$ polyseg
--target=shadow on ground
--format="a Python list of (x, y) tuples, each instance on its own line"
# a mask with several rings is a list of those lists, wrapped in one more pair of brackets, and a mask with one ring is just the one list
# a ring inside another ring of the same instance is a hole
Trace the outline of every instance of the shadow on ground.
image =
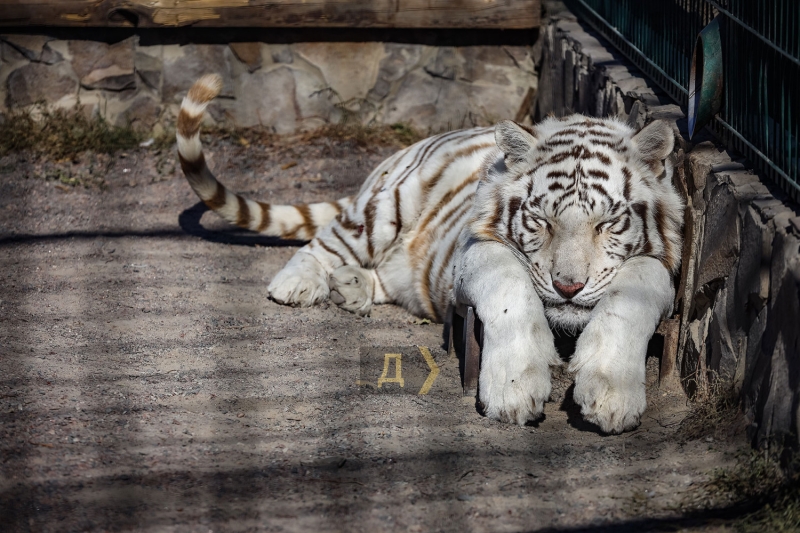
[[(619, 436), (604, 436), (585, 426), (568, 400), (571, 377), (560, 369), (554, 374), (554, 395), (537, 426), (516, 427), (490, 421), (476, 413), (474, 398), (462, 398), (458, 364), (442, 347), (442, 326), (423, 324), (395, 306), (378, 306), (369, 318), (359, 318), (328, 304), (308, 309), (284, 308), (267, 299), (266, 286), (296, 250), (296, 246), (232, 229), (205, 211), (180, 175), (159, 175), (153, 152), (137, 151), (108, 166), (108, 190), (58, 188), (51, 182), (32, 178), (35, 162), (16, 159), (0, 166), (13, 169), (0, 180), (0, 426), (0, 514), (5, 531), (123, 530), (164, 531), (250, 530), (321, 531), (668, 531), (672, 528), (703, 530), (739, 509), (681, 517), (677, 505), (716, 467), (732, 464), (739, 443), (684, 441), (676, 430), (686, 411), (684, 398), (656, 387), (658, 359), (648, 360), (648, 410), (639, 429)], [(271, 202), (316, 201), (353, 193), (353, 173), (367, 172), (387, 154), (380, 152), (349, 156), (345, 165), (337, 152), (314, 145), (305, 146), (302, 161), (285, 149), (217, 143), (208, 152), (231, 188)], [(372, 394), (358, 388), (361, 348), (426, 345), (442, 370), (429, 394)], [(298, 190), (296, 180), (312, 173), (323, 178)], [(301, 162), (287, 171), (278, 170), (288, 160)]]

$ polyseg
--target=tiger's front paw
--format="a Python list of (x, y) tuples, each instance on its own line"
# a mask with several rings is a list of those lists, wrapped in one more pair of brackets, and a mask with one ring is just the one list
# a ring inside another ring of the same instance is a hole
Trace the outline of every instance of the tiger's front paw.
[(344, 309), (362, 316), (368, 315), (373, 304), (374, 282), (367, 271), (357, 267), (346, 265), (334, 270), (329, 277), (330, 298), (335, 304)]
[(605, 433), (617, 434), (638, 427), (640, 418), (646, 407), (645, 382), (645, 364), (647, 344), (653, 330), (628, 322), (620, 325), (608, 320), (606, 315), (601, 315), (586, 327), (579, 337), (569, 370), (575, 373), (575, 385), (572, 397), (579, 406), (584, 419), (596, 425)]
[(549, 370), (543, 371), (529, 367), (520, 371), (512, 372), (497, 368), (481, 372), (479, 387), (480, 393), (480, 399), (487, 417), (507, 423), (522, 425), (529, 421), (537, 421), (541, 416), (545, 402), (549, 399), (551, 387)]
[(598, 365), (585, 365), (576, 373), (573, 397), (576, 403), (581, 406), (581, 413), (586, 420), (598, 426), (605, 433), (616, 434), (636, 428), (640, 422), (640, 418), (646, 407), (646, 397), (644, 379), (625, 379), (631, 376), (615, 375), (613, 371)]
[(270, 298), (281, 304), (302, 307), (312, 306), (327, 299), (329, 295), (327, 279), (321, 267), (313, 257), (298, 253), (290, 261), (275, 277), (269, 285), (268, 290)]
[(557, 355), (554, 347), (548, 347), (547, 343), (519, 342), (512, 341), (505, 343), (485, 343), (482, 357), (483, 361), (479, 378), (479, 399), (483, 405), (486, 416), (503, 422), (523, 425), (529, 421), (535, 421), (541, 417), (545, 402), (549, 399), (551, 391), (551, 379), (549, 366), (557, 361)]

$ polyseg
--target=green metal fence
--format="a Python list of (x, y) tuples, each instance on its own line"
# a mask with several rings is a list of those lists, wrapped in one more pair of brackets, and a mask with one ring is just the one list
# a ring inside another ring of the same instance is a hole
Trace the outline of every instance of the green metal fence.
[(722, 109), (710, 126), (717, 135), (743, 153), (763, 172), (777, 183), (796, 200), (800, 202), (800, 155), (797, 148), (800, 135), (800, 0), (567, 0), (567, 4), (577, 16), (591, 25), (656, 82), (662, 89), (683, 106), (687, 105), (692, 52), (697, 35), (715, 16), (720, 15), (724, 72), (724, 98)]

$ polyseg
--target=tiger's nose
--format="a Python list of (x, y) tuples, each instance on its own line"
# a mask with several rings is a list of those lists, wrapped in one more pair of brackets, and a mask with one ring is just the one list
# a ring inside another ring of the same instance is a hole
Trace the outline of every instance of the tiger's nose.
[(554, 279), (552, 283), (557, 292), (562, 296), (567, 299), (571, 299), (583, 289), (585, 285), (584, 283), (573, 283), (568, 285), (560, 283), (560, 282)]

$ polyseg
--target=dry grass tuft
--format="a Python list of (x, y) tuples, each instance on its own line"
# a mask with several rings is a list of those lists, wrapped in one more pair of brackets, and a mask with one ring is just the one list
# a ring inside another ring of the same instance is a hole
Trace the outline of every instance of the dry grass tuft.
[[(341, 143), (349, 143), (361, 147), (391, 146), (402, 148), (411, 145), (425, 137), (408, 124), (400, 123), (389, 125), (365, 125), (355, 122), (325, 125), (315, 130), (296, 134), (282, 135), (276, 134), (264, 127), (242, 128), (219, 127), (202, 129), (203, 142), (214, 140), (230, 140), (243, 146), (278, 144), (332, 140)], [(171, 147), (175, 142), (175, 130), (166, 130), (155, 138), (152, 148), (162, 150)]]
[[(137, 147), (147, 136), (129, 126), (121, 127), (111, 125), (99, 116), (88, 117), (79, 105), (71, 109), (49, 108), (42, 104), (31, 110), (12, 110), (0, 118), (0, 157), (13, 152), (30, 151), (56, 159), (72, 158), (83, 152), (110, 153)], [(271, 132), (266, 128), (235, 128), (219, 127), (205, 130), (205, 134), (218, 139), (232, 139), (245, 146), (255, 143), (269, 144), (283, 140), (295, 141), (299, 139), (306, 142), (323, 139), (352, 143), (360, 147), (381, 146), (406, 147), (426, 137), (407, 124), (399, 123), (388, 125), (365, 125), (353, 120), (323, 126), (317, 130), (288, 136), (280, 136)], [(168, 129), (155, 137), (148, 147), (157, 150), (169, 149), (175, 142), (175, 131)]]
[(731, 436), (742, 429), (743, 417), (740, 408), (740, 401), (739, 396), (729, 381), (715, 377), (702, 392), (698, 392), (692, 401), (688, 415), (681, 423), (679, 430), (679, 435), (686, 440), (695, 440), (710, 435), (718, 438)]
[[(111, 126), (101, 117), (88, 118), (81, 108), (65, 109), (49, 109), (42, 105), (31, 111), (15, 110), (0, 118), (0, 157), (13, 153), (29, 152), (36, 156), (42, 171), (35, 174), (49, 181), (57, 181), (59, 186), (105, 187), (104, 177), (94, 174), (96, 165), (89, 165), (88, 170), (72, 167), (80, 161), (129, 149), (148, 149), (156, 154), (156, 169), (160, 175), (173, 175), (177, 158), (174, 153), (175, 131), (168, 128), (142, 144), (147, 136), (133, 128)], [(423, 138), (413, 128), (405, 124), (365, 126), (355, 122), (344, 124), (328, 125), (313, 131), (287, 135), (278, 135), (265, 128), (231, 128), (221, 127), (205, 129), (203, 141), (212, 145), (218, 141), (232, 142), (246, 148), (253, 145), (267, 148), (321, 142), (328, 145), (335, 144), (346, 152), (354, 147), (365, 148), (384, 146), (405, 147)]]
[(343, 142), (351, 142), (359, 146), (394, 146), (405, 147), (425, 138), (408, 124), (400, 123), (389, 125), (365, 125), (355, 122), (346, 122), (348, 123), (327, 125), (305, 134), (304, 139), (309, 141), (326, 138)]
[[(135, 148), (148, 136), (130, 127), (112, 126), (99, 116), (88, 118), (80, 107), (69, 109), (51, 109), (41, 104), (32, 110), (12, 110), (4, 116), (0, 115), (0, 156), (27, 150), (56, 159), (71, 158), (83, 152), (109, 153)], [(426, 137), (407, 124), (399, 123), (388, 125), (364, 125), (353, 121), (345, 123), (325, 125), (313, 131), (287, 135), (275, 134), (265, 127), (245, 128), (234, 128), (226, 127), (204, 128), (204, 136), (210, 139), (230, 139), (245, 146), (278, 142), (314, 141), (327, 139), (353, 143), (358, 146), (392, 146), (405, 147)], [(157, 135), (145, 146), (154, 150), (170, 149), (175, 143), (175, 130), (167, 128)]]
[(118, 150), (136, 147), (142, 139), (142, 134), (129, 127), (119, 127), (110, 125), (101, 117), (88, 117), (80, 107), (69, 109), (50, 109), (40, 104), (33, 112), (26, 110), (12, 110), (5, 116), (0, 129), (0, 156), (13, 152), (28, 150), (57, 159), (72, 158), (83, 152), (90, 151), (101, 153), (110, 153)]

